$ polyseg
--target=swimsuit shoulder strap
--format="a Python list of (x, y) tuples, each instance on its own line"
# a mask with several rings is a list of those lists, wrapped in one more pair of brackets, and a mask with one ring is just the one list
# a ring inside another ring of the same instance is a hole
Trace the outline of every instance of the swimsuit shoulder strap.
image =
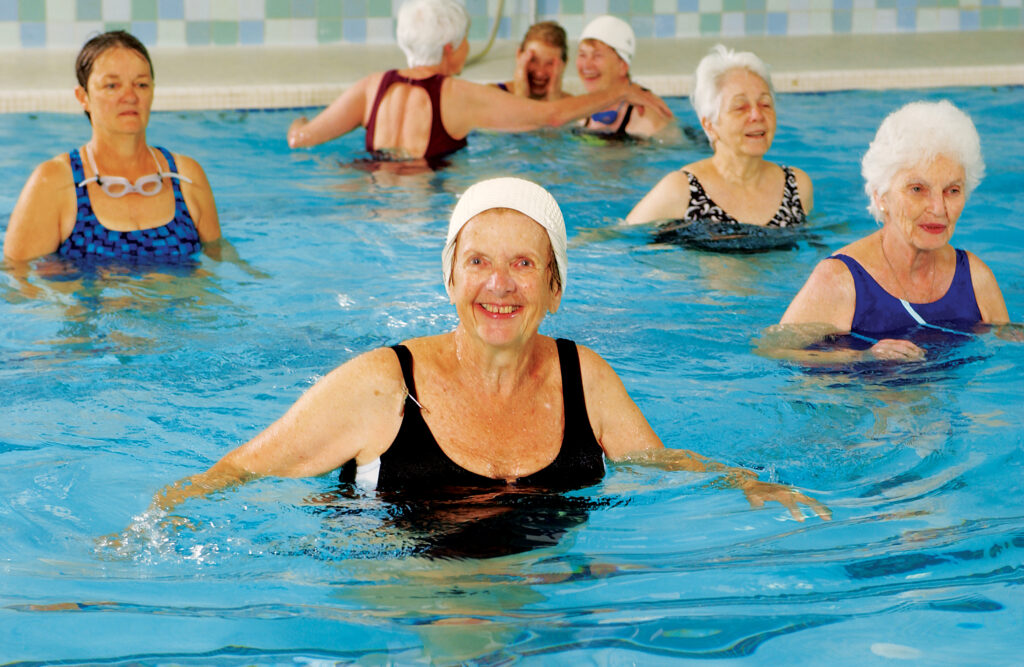
[(562, 381), (563, 405), (565, 421), (565, 432), (569, 433), (585, 426), (586, 430), (591, 430), (585, 402), (578, 349), (575, 343), (571, 340), (558, 338), (556, 342)]
[(626, 129), (631, 119), (631, 116), (634, 108), (632, 104), (628, 105), (622, 120), (615, 132), (616, 136), (626, 136), (627, 134)]
[(413, 373), (413, 359), (411, 353), (407, 347), (399, 344), (390, 347), (395, 352), (400, 364), (405, 384), (410, 398), (416, 401), (418, 398), (415, 385)]
[[(69, 151), (69, 161), (74, 181), (76, 185), (76, 189), (78, 189), (78, 183), (82, 182), (85, 178), (83, 165), (80, 153), (77, 147)], [(83, 187), (79, 189), (84, 189), (84, 185)]]
[(383, 97), (386, 93), (388, 89), (394, 82), (403, 78), (398, 74), (397, 70), (393, 69), (387, 71), (383, 74), (377, 89), (369, 118), (366, 125), (365, 146), (367, 151), (372, 151), (375, 132), (375, 127), (378, 109)]

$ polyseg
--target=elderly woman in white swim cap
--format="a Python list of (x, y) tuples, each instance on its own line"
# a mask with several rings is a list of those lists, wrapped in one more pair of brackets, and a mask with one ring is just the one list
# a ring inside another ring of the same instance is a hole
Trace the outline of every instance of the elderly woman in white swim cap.
[(711, 157), (689, 164), (665, 176), (628, 214), (626, 223), (637, 224), (660, 220), (702, 221), (784, 227), (802, 223), (814, 204), (811, 179), (800, 168), (780, 166), (763, 158), (772, 144), (776, 129), (775, 96), (767, 66), (754, 53), (734, 51), (718, 44), (698, 65), (691, 102), (714, 151)]
[(206, 471), (163, 491), (156, 503), (168, 509), (180, 501), (257, 475), (316, 476), (340, 468), (342, 479), (381, 492), (454, 488), (569, 490), (599, 483), (605, 472), (605, 460), (645, 460), (678, 470), (722, 472), (758, 506), (769, 498), (783, 503), (799, 518), (798, 502), (808, 504), (823, 518), (829, 510), (792, 489), (758, 481), (754, 472), (725, 467), (684, 450), (666, 450), (609, 365), (593, 350), (537, 333), (545, 314), (558, 311), (567, 280), (566, 235), (560, 208), (548, 192), (534, 183), (514, 178), (499, 178), (478, 183), (467, 190), (453, 210), (443, 255), (443, 281), (460, 320), (454, 331), (405, 341), (402, 345), (369, 351), (343, 364), (310, 389), (282, 418)]
[(344, 92), (338, 99), (310, 122), (303, 117), (293, 122), (287, 134), (289, 145), (294, 148), (318, 145), (362, 126), (366, 128), (366, 150), (386, 156), (413, 159), (442, 157), (465, 146), (467, 135), (474, 129), (522, 131), (560, 125), (621, 101), (648, 107), (667, 107), (659, 98), (628, 81), (589, 95), (542, 101), (508, 95), (494, 86), (473, 83), (456, 78), (465, 64), (469, 47), (466, 38), (469, 26), (469, 17), (464, 6), (456, 0), (409, 0), (400, 8), (397, 20), (397, 40), (406, 55), (408, 68), (370, 74)]
[[(984, 174), (979, 135), (970, 117), (947, 101), (909, 103), (884, 119), (861, 164), (870, 211), (882, 228), (846, 246), (818, 264), (781, 319), (780, 325), (817, 325), (829, 332), (850, 333), (871, 346), (863, 351), (835, 351), (855, 358), (905, 360), (922, 359), (926, 352), (912, 340), (919, 330), (943, 330), (954, 337), (973, 330), (978, 323), (1003, 324), (1010, 322), (1005, 302), (991, 269), (973, 253), (952, 247), (950, 240), (969, 196)], [(828, 351), (812, 353), (822, 358)]]

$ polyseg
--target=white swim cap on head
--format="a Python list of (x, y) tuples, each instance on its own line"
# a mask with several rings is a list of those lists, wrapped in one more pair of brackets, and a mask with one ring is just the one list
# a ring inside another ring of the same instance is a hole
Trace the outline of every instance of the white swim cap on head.
[(500, 177), (479, 182), (471, 186), (459, 199), (452, 213), (449, 225), (446, 242), (442, 254), (444, 287), (450, 293), (451, 274), (453, 269), (455, 244), (459, 233), (468, 221), (480, 213), (494, 208), (505, 208), (517, 211), (531, 218), (544, 228), (550, 241), (563, 292), (567, 281), (567, 240), (564, 220), (557, 202), (546, 189), (530, 181), (512, 177)]
[(599, 40), (615, 50), (619, 57), (629, 65), (635, 53), (635, 35), (633, 30), (627, 22), (617, 17), (609, 15), (603, 15), (591, 21), (584, 29), (580, 37), (580, 41), (591, 39)]

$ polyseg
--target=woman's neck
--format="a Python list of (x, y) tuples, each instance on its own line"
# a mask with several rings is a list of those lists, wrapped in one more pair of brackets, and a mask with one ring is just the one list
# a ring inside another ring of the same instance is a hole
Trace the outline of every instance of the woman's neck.
[[(153, 158), (148, 149), (144, 134), (131, 134), (125, 135), (94, 132), (89, 144), (101, 172), (106, 171), (120, 176), (127, 172), (138, 172), (152, 173), (154, 167)], [(111, 170), (110, 165), (117, 165), (117, 169)], [(108, 169), (104, 170), (100, 164), (106, 164)]]
[(525, 344), (499, 348), (486, 344), (471, 335), (460, 325), (452, 334), (453, 343), (458, 364), (458, 372), (471, 379), (481, 392), (497, 395), (509, 395), (515, 392), (533, 373), (538, 360), (538, 348), (541, 338), (534, 333)]
[(762, 178), (769, 163), (760, 156), (751, 156), (722, 151), (716, 151), (710, 160), (715, 169), (723, 180), (731, 184), (742, 187), (754, 185)]

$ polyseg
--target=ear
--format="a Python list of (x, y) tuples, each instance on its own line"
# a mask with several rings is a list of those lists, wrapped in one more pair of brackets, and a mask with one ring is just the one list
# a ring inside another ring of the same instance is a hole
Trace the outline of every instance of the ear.
[(84, 87), (80, 86), (75, 86), (74, 93), (75, 97), (84, 111), (89, 112), (88, 104), (89, 100), (88, 98), (88, 94)]
[(549, 313), (553, 314), (557, 313), (558, 309), (559, 309), (562, 296), (562, 289), (560, 286), (557, 291), (551, 294), (551, 303), (549, 304), (548, 311)]
[(703, 117), (700, 120), (701, 125), (705, 132), (709, 137), (713, 144), (717, 137), (712, 124), (709, 118)]

